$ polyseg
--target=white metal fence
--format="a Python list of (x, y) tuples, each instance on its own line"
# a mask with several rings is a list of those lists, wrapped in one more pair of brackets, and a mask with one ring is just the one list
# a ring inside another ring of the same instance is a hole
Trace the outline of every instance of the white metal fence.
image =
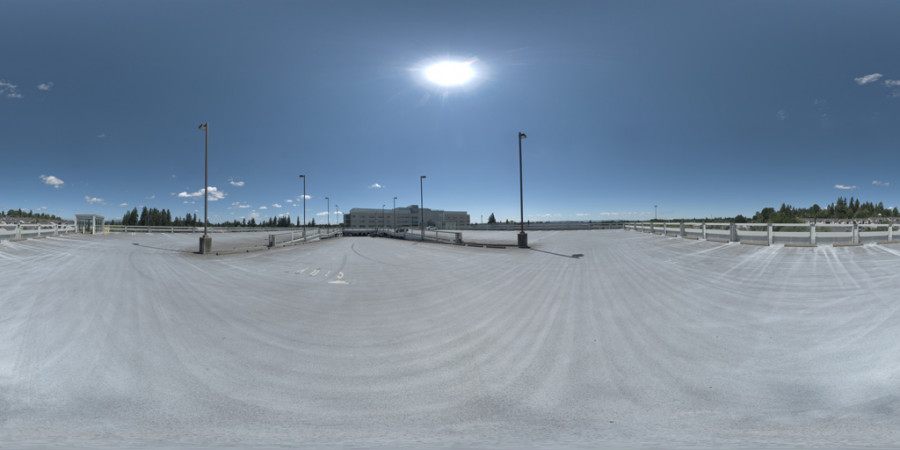
[(674, 223), (642, 222), (625, 224), (625, 229), (661, 235), (726, 242), (737, 242), (762, 245), (801, 245), (806, 246), (829, 245), (860, 245), (866, 243), (882, 243), (899, 242), (895, 237), (900, 229), (898, 224), (813, 224), (779, 223), (766, 224), (754, 223), (706, 223), (686, 222)]
[(279, 245), (284, 246), (296, 244), (310, 241), (330, 238), (335, 237), (339, 237), (343, 234), (339, 229), (335, 230), (314, 228), (312, 229), (299, 229), (281, 233), (269, 234), (268, 243), (268, 247), (274, 247)]
[(41, 237), (54, 236), (76, 232), (75, 224), (0, 224), (0, 240), (16, 240)]

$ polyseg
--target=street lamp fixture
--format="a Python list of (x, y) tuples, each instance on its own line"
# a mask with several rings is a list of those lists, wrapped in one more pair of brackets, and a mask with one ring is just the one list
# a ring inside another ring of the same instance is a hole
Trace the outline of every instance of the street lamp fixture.
[(424, 233), (425, 229), (424, 218), (424, 208), (423, 185), (423, 180), (427, 177), (423, 174), (420, 178), (420, 220), (421, 236), (421, 240), (424, 241)]
[(520, 232), (518, 235), (518, 248), (528, 248), (527, 239), (527, 235), (524, 231), (524, 214), (522, 168), (522, 140), (527, 137), (524, 133), (520, 132), (518, 133), (519, 153), (520, 179)]
[(205, 131), (205, 163), (204, 186), (203, 192), (204, 194), (204, 233), (199, 242), (199, 253), (202, 254), (208, 253), (211, 249), (211, 239), (208, 235), (208, 187), (208, 139), (209, 135), (208, 122), (200, 125), (199, 129)]

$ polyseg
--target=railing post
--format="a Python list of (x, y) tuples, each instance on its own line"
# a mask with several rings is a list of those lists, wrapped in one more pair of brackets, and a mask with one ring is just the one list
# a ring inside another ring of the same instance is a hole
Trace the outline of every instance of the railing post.
[(767, 223), (767, 237), (768, 245), (773, 245), (773, 227), (771, 223)]
[(859, 242), (859, 232), (858, 225), (856, 221), (853, 221), (852, 230), (852, 234), (851, 243), (854, 244), (858, 244)]
[(686, 236), (685, 229), (685, 224), (686, 223), (682, 222), (680, 224), (680, 237), (684, 237)]
[(707, 226), (705, 222), (702, 223), (701, 231), (702, 239), (706, 240), (707, 238), (707, 230), (706, 226)]
[(814, 224), (810, 224), (810, 244), (814, 246), (816, 245), (816, 225), (813, 223)]
[(739, 242), (739, 240), (736, 225), (733, 221), (730, 225), (730, 241), (733, 242)]
[(22, 234), (21, 231), (21, 224), (16, 224), (15, 235), (15, 239), (21, 239)]
[(655, 234), (655, 225), (652, 221), (650, 224), (650, 234)]
[(888, 239), (886, 240), (890, 241), (892, 240), (893, 230), (893, 225), (894, 224), (889, 222), (888, 233)]

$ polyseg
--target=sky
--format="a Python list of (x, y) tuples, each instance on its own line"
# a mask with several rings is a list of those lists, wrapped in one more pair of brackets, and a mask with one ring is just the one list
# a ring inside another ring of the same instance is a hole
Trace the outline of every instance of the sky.
[[(135, 207), (169, 208), (174, 216), (203, 215), (204, 133), (198, 125), (209, 122), (209, 218), (214, 222), (303, 214), (301, 173), (306, 176), (306, 218), (333, 222), (351, 209), (417, 205), (422, 195), (426, 208), (468, 211), (473, 221), (519, 219), (519, 131), (528, 136), (522, 141), (524, 220), (623, 220), (750, 215), (764, 207), (826, 205), (843, 196), (898, 207), (897, 152), (900, 148), (900, 26), (900, 2), (890, 1), (316, 1), (6, 1), (0, 7), (0, 208), (41, 211), (71, 219), (75, 214), (94, 213), (117, 219)], [(443, 61), (462, 62), (473, 74), (464, 85), (443, 86), (426, 79), (427, 67)]]

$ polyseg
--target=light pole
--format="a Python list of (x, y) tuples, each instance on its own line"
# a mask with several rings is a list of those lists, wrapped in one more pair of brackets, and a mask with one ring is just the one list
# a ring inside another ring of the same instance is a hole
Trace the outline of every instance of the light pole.
[(396, 197), (393, 197), (393, 212), (392, 227), (395, 232), (397, 228), (396, 225), (396, 201), (398, 197), (394, 196)]
[(424, 241), (424, 233), (425, 229), (424, 218), (424, 208), (423, 185), (423, 180), (427, 177), (423, 174), (420, 178), (420, 214), (421, 218), (420, 220), (421, 236), (421, 240)]
[(338, 224), (338, 218), (339, 206), (340, 205), (336, 204), (336, 227)]
[(207, 207), (208, 203), (208, 134), (209, 136), (208, 127), (208, 122), (199, 126), (199, 129), (205, 131), (205, 163), (204, 186), (203, 192), (204, 194), (204, 235), (200, 238), (199, 247), (199, 253), (204, 254), (211, 250), (211, 238), (207, 235), (208, 217), (208, 211)]
[(655, 208), (654, 215), (654, 219), (655, 221), (658, 220), (657, 213), (657, 209), (658, 205), (654, 205), (654, 210)]
[(303, 179), (303, 225), (305, 231), (306, 223), (305, 213), (306, 211), (305, 202), (306, 198), (305, 189), (305, 175), (300, 174), (302, 175), (299, 175), (299, 178)]
[(528, 248), (527, 239), (527, 235), (524, 231), (524, 214), (522, 168), (522, 140), (527, 137), (524, 133), (520, 132), (518, 133), (519, 151), (520, 181), (520, 232), (518, 236), (518, 248)]
[(385, 219), (385, 204), (383, 204), (382, 207), (382, 227), (385, 228), (386, 228)]
[(327, 202), (327, 207), (326, 211), (327, 217), (327, 224), (330, 229), (330, 201), (329, 197), (325, 197)]

